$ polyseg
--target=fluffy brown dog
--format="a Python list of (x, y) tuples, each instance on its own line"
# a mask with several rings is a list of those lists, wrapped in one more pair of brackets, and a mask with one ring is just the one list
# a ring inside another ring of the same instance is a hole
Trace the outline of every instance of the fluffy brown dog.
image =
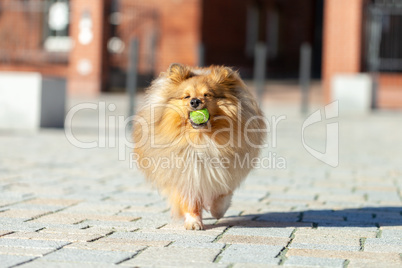
[[(257, 157), (264, 143), (266, 126), (262, 113), (252, 95), (240, 78), (238, 73), (227, 67), (213, 66), (206, 68), (194, 68), (173, 63), (166, 72), (161, 74), (152, 84), (146, 94), (146, 101), (134, 119), (134, 139), (135, 145), (134, 154), (139, 168), (145, 175), (169, 200), (173, 216), (185, 216), (185, 228), (197, 230), (204, 229), (202, 221), (202, 209), (209, 210), (214, 218), (222, 218), (230, 205), (233, 192), (247, 176), (252, 167), (252, 162)], [(209, 111), (209, 120), (202, 124), (196, 124), (190, 118), (190, 112), (205, 108)]]

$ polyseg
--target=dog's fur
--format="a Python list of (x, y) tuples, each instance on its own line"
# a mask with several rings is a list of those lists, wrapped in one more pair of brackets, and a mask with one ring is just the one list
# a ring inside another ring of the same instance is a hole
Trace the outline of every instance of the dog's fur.
[[(215, 218), (222, 218), (230, 205), (232, 193), (246, 177), (251, 169), (250, 161), (259, 155), (260, 148), (264, 143), (266, 126), (261, 111), (252, 95), (240, 78), (238, 73), (227, 67), (213, 66), (206, 68), (195, 68), (173, 63), (167, 71), (155, 79), (146, 93), (145, 103), (135, 117), (134, 130), (135, 153), (138, 157), (137, 161), (142, 161), (146, 167), (140, 167), (147, 179), (151, 181), (168, 199), (172, 209), (173, 215), (185, 217), (185, 228), (198, 230), (204, 228), (202, 221), (202, 209), (209, 210)], [(206, 125), (199, 127), (194, 127), (189, 118), (189, 113), (194, 110), (189, 103), (192, 98), (199, 98), (202, 103), (197, 109), (208, 108), (210, 119)], [(211, 166), (207, 162), (212, 159), (218, 159), (218, 166)], [(155, 165), (165, 163), (165, 168)], [(180, 160), (187, 164), (180, 165)]]

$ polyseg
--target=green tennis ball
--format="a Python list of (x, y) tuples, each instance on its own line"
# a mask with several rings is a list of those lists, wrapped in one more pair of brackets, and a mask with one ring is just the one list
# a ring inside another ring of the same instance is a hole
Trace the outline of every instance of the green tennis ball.
[(209, 117), (209, 113), (207, 109), (205, 108), (203, 109), (190, 112), (190, 119), (196, 124), (202, 124), (208, 121)]

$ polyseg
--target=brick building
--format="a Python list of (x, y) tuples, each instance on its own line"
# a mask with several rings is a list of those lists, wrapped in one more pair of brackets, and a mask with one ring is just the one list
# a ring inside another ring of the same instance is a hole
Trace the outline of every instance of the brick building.
[(339, 73), (352, 73), (367, 72), (378, 73), (378, 82), (377, 104), (379, 108), (402, 108), (402, 0), (325, 0), (324, 16), (323, 45), (323, 83), (326, 101), (330, 100), (330, 85), (332, 77)]
[[(227, 64), (239, 69), (243, 77), (251, 78), (253, 71), (255, 43), (262, 42), (267, 45), (267, 76), (273, 78), (298, 78), (300, 44), (311, 43), (313, 50), (312, 74), (316, 78), (322, 78), (327, 102), (329, 98), (329, 86), (334, 73), (354, 73), (372, 71), (367, 58), (369, 25), (367, 10), (380, 2), (400, 8), (399, 0), (306, 0), (302, 1), (286, 0), (99, 0), (0, 0), (0, 70), (37, 71), (47, 75), (62, 77), (68, 80), (68, 91), (72, 94), (95, 94), (99, 92), (124, 88), (130, 55), (130, 47), (134, 40), (139, 40), (138, 67), (140, 79), (145, 84), (172, 62), (179, 62), (191, 65)], [(402, 67), (395, 62), (392, 69), (379, 65), (379, 107), (402, 107), (402, 102), (399, 98), (402, 94)], [(402, 27), (401, 18), (390, 14), (388, 26), (398, 32)], [(402, 57), (396, 49), (393, 62), (401, 61)], [(399, 43), (401, 39), (387, 40), (387, 43)]]

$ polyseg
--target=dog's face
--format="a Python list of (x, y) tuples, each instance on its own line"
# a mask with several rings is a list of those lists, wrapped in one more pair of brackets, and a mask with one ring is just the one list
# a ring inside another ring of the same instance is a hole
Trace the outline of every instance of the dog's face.
[[(237, 113), (239, 98), (237, 92), (236, 85), (239, 81), (235, 73), (228, 68), (219, 67), (198, 73), (183, 66), (179, 65), (172, 65), (168, 71), (169, 78), (172, 82), (172, 86), (167, 90), (168, 103), (174, 109), (167, 109), (166, 111), (173, 122), (180, 123), (186, 130), (191, 132), (198, 131), (206, 132), (228, 127), (229, 124), (233, 124), (233, 120), (237, 121)], [(208, 110), (210, 116), (208, 121), (202, 124), (196, 124), (190, 118), (190, 112), (205, 108)]]
[[(209, 123), (210, 125), (214, 123), (215, 117), (217, 113), (217, 109), (219, 96), (215, 96), (216, 92), (213, 85), (201, 77), (194, 76), (181, 83), (178, 88), (177, 94), (178, 94), (177, 98), (171, 100), (172, 104), (180, 108), (183, 114), (184, 123), (188, 128), (199, 129), (207, 128)], [(203, 109), (205, 108), (209, 111), (210, 117), (208, 121), (201, 124), (197, 124), (192, 121), (190, 117), (190, 113), (194, 111)]]
[[(236, 72), (226, 67), (213, 66), (208, 68), (194, 68), (177, 64), (173, 64), (152, 86), (153, 91), (148, 94), (149, 112), (149, 119), (146, 115), (145, 121), (149, 121), (149, 126), (143, 129), (140, 124), (136, 128), (136, 132), (140, 138), (143, 131), (150, 131), (154, 143), (169, 146), (177, 145), (185, 147), (189, 144), (198, 145), (206, 145), (211, 142), (228, 150), (235, 145), (244, 144), (245, 132), (253, 144), (261, 144), (260, 133), (244, 130), (248, 128), (253, 130), (265, 128), (261, 112), (253, 97)], [(209, 113), (209, 120), (202, 124), (195, 124), (190, 118), (190, 112), (206, 108)]]

